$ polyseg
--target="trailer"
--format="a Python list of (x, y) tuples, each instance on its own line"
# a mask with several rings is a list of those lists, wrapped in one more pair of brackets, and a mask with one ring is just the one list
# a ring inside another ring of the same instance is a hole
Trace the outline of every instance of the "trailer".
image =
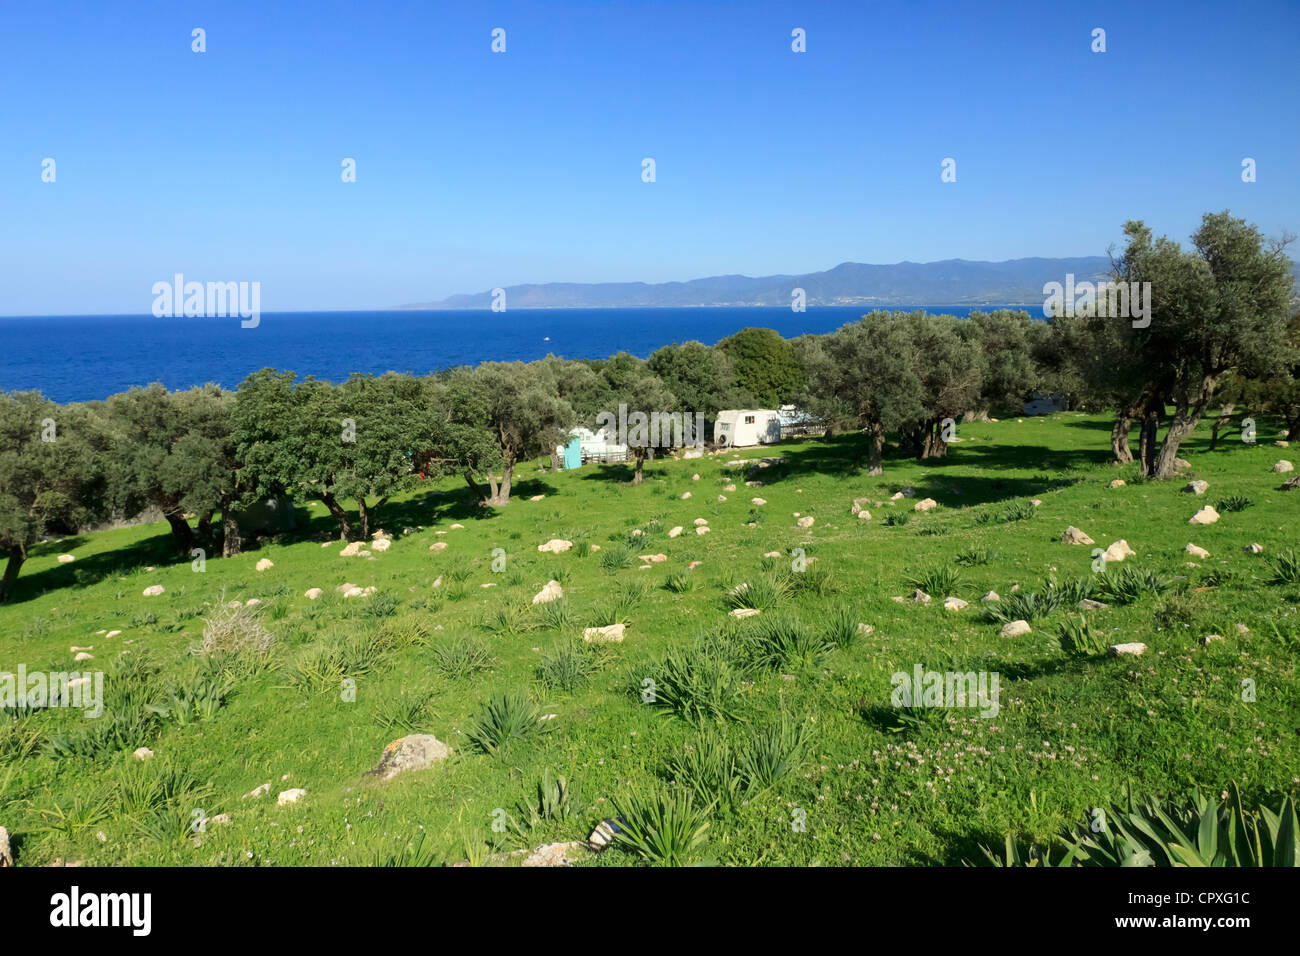
[(715, 422), (714, 443), (720, 447), (748, 447), (763, 444), (778, 443), (781, 439), (781, 420), (779, 411), (771, 410), (740, 409), (719, 411)]

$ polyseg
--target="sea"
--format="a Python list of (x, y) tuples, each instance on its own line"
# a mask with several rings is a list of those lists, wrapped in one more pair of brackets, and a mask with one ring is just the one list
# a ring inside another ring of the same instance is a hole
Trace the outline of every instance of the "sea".
[[(99, 400), (136, 386), (159, 382), (172, 390), (210, 383), (233, 389), (249, 374), (267, 366), (337, 382), (355, 372), (381, 374), (388, 371), (422, 374), (484, 361), (530, 361), (552, 354), (567, 359), (604, 358), (623, 350), (643, 358), (665, 344), (695, 340), (711, 345), (745, 327), (772, 328), (787, 338), (807, 333), (828, 333), (871, 310), (861, 306), (811, 307), (799, 314), (786, 307), (563, 309), (512, 310), (500, 313), (465, 310), (402, 310), (263, 313), (256, 328), (242, 328), (239, 318), (158, 318), (151, 315), (0, 317), (0, 391), (37, 391), (60, 403)], [(916, 306), (896, 307), (965, 316), (977, 309), (989, 311), (1003, 306)]]

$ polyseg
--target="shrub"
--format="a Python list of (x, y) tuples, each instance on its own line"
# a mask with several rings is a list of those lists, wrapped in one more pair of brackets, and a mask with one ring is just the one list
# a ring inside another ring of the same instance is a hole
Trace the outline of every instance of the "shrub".
[(689, 571), (670, 572), (664, 581), (664, 589), (674, 593), (686, 593), (699, 589), (699, 577)]
[(428, 693), (412, 693), (402, 692), (399, 696), (387, 703), (375, 716), (376, 722), (388, 731), (404, 731), (408, 733), (415, 733), (419, 731), (427, 714), (429, 703), (432, 695)]
[(752, 794), (766, 790), (782, 778), (797, 770), (805, 755), (808, 734), (806, 725), (796, 725), (783, 714), (779, 722), (765, 729), (754, 732), (736, 755), (736, 765), (746, 791)]
[(754, 666), (772, 669), (782, 668), (801, 669), (813, 667), (821, 662), (831, 647), (822, 637), (793, 617), (776, 615), (750, 621), (742, 639), (749, 659)]
[(724, 597), (724, 605), (731, 609), (747, 609), (770, 610), (785, 600), (790, 591), (789, 576), (774, 572), (764, 572), (755, 578), (753, 582), (744, 582), (735, 586)]
[(841, 649), (851, 646), (857, 638), (858, 621), (852, 611), (846, 605), (836, 605), (823, 615), (823, 633), (828, 644)]
[(1099, 655), (1105, 652), (1107, 645), (1105, 636), (1096, 632), (1082, 615), (1068, 619), (1061, 623), (1058, 630), (1058, 640), (1063, 651), (1071, 656), (1084, 657)]
[(487, 670), (496, 662), (486, 642), (473, 635), (464, 635), (447, 643), (434, 645), (432, 649), (432, 657), (435, 668), (445, 677), (451, 680), (460, 680), (479, 672)]
[(275, 638), (265, 626), (260, 617), (260, 606), (226, 607), (223, 594), (222, 601), (214, 613), (204, 619), (204, 630), (201, 648), (203, 653), (210, 654), (219, 652), (234, 653), (248, 652), (263, 657), (269, 654), (275, 642)]
[[(659, 662), (651, 667), (650, 674), (653, 689), (648, 703), (666, 708), (685, 720), (694, 722), (709, 718), (720, 720), (739, 717), (739, 700), (745, 688), (735, 668), (716, 651), (698, 646), (688, 651), (672, 647)], [(635, 692), (641, 694), (646, 689), (642, 679), (635, 680)]]
[(986, 617), (996, 623), (1004, 624), (1017, 620), (1031, 621), (1046, 617), (1058, 609), (1062, 602), (1063, 597), (1062, 593), (1049, 587), (1041, 592), (1020, 591), (1009, 594), (996, 603), (988, 605), (985, 610)]
[(945, 564), (924, 568), (906, 579), (909, 585), (931, 595), (942, 597), (956, 594), (963, 588), (960, 569)]
[(834, 592), (835, 588), (831, 571), (819, 561), (815, 561), (810, 559), (803, 571), (793, 572), (787, 580), (790, 593), (796, 595), (809, 594), (819, 597), (824, 597)]
[(1035, 515), (1037, 510), (1032, 504), (1027, 502), (1013, 502), (1007, 505), (1003, 516), (1005, 521), (1009, 523), (1032, 519)]
[(676, 782), (688, 788), (704, 801), (729, 807), (735, 804), (740, 790), (741, 781), (736, 769), (734, 756), (729, 742), (714, 730), (705, 730), (694, 742), (686, 745), (680, 753), (670, 758), (666, 770)]
[(1233, 495), (1219, 499), (1215, 506), (1216, 510), (1222, 513), (1227, 513), (1240, 512), (1251, 506), (1253, 502), (1250, 498), (1240, 495)]
[(486, 703), (475, 727), (467, 733), (467, 737), (480, 752), (490, 755), (496, 755), (519, 741), (526, 741), (537, 738), (545, 729), (538, 706), (521, 693), (497, 694)]
[(958, 553), (955, 557), (956, 564), (965, 567), (990, 564), (997, 559), (999, 553), (996, 549), (986, 548), (982, 549), (976, 548), (971, 548)]
[(1270, 584), (1295, 584), (1300, 583), (1300, 556), (1292, 548), (1279, 553), (1278, 557), (1270, 563), (1271, 575)]
[(609, 573), (628, 568), (634, 563), (634, 551), (625, 544), (616, 544), (601, 551), (598, 563), (601, 569)]
[(695, 805), (693, 795), (684, 789), (658, 786), (651, 789), (635, 788), (611, 799), (618, 814), (619, 828), (613, 839), (617, 845), (653, 865), (676, 866), (688, 862), (693, 854), (707, 839), (709, 806), (702, 808)]
[(547, 630), (565, 630), (573, 626), (574, 618), (572, 607), (567, 597), (561, 597), (554, 600), (533, 606), (538, 626)]
[(1147, 594), (1158, 594), (1168, 589), (1173, 583), (1150, 569), (1125, 565), (1117, 571), (1107, 571), (1099, 576), (1098, 591), (1117, 603), (1130, 604)]
[(882, 523), (886, 526), (902, 526), (907, 524), (911, 519), (911, 514), (906, 512), (899, 512), (887, 514)]
[(570, 641), (556, 646), (542, 655), (537, 668), (537, 678), (542, 685), (550, 690), (573, 692), (584, 686), (597, 669), (597, 659), (590, 645), (577, 641)]

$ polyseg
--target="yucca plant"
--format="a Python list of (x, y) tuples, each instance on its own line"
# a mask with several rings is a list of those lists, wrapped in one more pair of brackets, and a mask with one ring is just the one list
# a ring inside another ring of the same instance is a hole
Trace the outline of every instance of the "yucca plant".
[(535, 785), (536, 803), (525, 798), (518, 808), (524, 825), (515, 824), (516, 831), (525, 836), (527, 831), (546, 825), (571, 819), (576, 811), (572, 789), (564, 776), (553, 777), (549, 767), (544, 770), (542, 778)]
[[(652, 693), (648, 702), (667, 709), (682, 718), (693, 723), (707, 718), (716, 720), (735, 719), (740, 716), (739, 703), (745, 687), (737, 670), (717, 652), (697, 647), (690, 650), (671, 648), (659, 662), (651, 668)], [(633, 681), (636, 694), (645, 694), (644, 677)]]
[(700, 586), (699, 577), (689, 571), (678, 571), (667, 574), (664, 584), (664, 589), (674, 593), (686, 593), (696, 590)]
[(899, 512), (887, 514), (882, 523), (886, 526), (902, 526), (907, 524), (911, 519), (911, 514), (906, 512)]
[(959, 568), (947, 565), (936, 565), (923, 568), (905, 578), (909, 585), (926, 593), (939, 597), (954, 595), (962, 588), (961, 579), (962, 572)]
[(598, 666), (591, 645), (581, 642), (571, 641), (559, 645), (543, 653), (537, 668), (537, 678), (545, 688), (567, 693), (575, 691), (586, 685)]
[(805, 756), (808, 734), (808, 726), (794, 723), (783, 714), (779, 722), (767, 728), (755, 731), (736, 754), (736, 766), (746, 791), (752, 794), (768, 789), (779, 780), (797, 770)]
[(693, 794), (684, 789), (656, 786), (649, 788), (637, 787), (611, 799), (619, 816), (619, 827), (614, 836), (615, 844), (636, 855), (649, 864), (659, 866), (677, 866), (689, 862), (698, 848), (706, 841), (712, 804), (702, 807), (695, 805)]
[(574, 616), (572, 606), (566, 596), (533, 606), (538, 626), (546, 630), (553, 630), (560, 631), (569, 629), (574, 623)]
[(791, 573), (788, 578), (789, 592), (794, 595), (802, 595), (806, 594), (818, 597), (825, 597), (836, 590), (831, 571), (820, 562), (810, 560), (802, 571)]
[(1030, 503), (1026, 501), (1024, 502), (1013, 502), (1007, 505), (1003, 516), (1005, 521), (1009, 523), (1032, 519), (1037, 514), (1037, 509)]
[(695, 741), (686, 745), (680, 753), (670, 758), (667, 764), (667, 771), (676, 782), (689, 788), (703, 800), (729, 808), (737, 803), (741, 785), (731, 746), (725, 737), (713, 730), (705, 730)]
[(1063, 599), (1061, 592), (1049, 588), (1041, 592), (1018, 591), (1008, 594), (998, 602), (988, 605), (984, 612), (989, 621), (1003, 624), (1018, 620), (1030, 621), (1046, 617), (1059, 608)]
[(1251, 506), (1253, 502), (1251, 498), (1241, 495), (1233, 495), (1219, 499), (1215, 507), (1218, 512), (1223, 513), (1227, 513), (1240, 512)]
[(822, 622), (823, 633), (827, 642), (834, 647), (842, 649), (851, 646), (856, 640), (858, 636), (858, 622), (853, 612), (846, 605), (835, 605), (823, 615)]
[(771, 610), (784, 601), (790, 592), (789, 576), (773, 571), (763, 573), (750, 582), (742, 582), (727, 592), (724, 598), (725, 606), (732, 609), (746, 609)]
[(1061, 623), (1058, 629), (1058, 640), (1063, 651), (1071, 656), (1082, 657), (1094, 656), (1104, 653), (1107, 647), (1105, 635), (1095, 631), (1082, 614)]
[(960, 566), (967, 567), (990, 564), (997, 559), (999, 553), (996, 549), (988, 548), (969, 548), (957, 554), (954, 560)]
[(783, 614), (758, 618), (748, 622), (742, 634), (742, 642), (748, 659), (753, 666), (771, 669), (783, 668), (804, 669), (818, 666), (831, 648), (821, 635), (795, 618)]
[(1300, 583), (1300, 557), (1295, 550), (1289, 549), (1279, 553), (1278, 557), (1270, 563), (1271, 575), (1270, 584), (1295, 584)]
[(1133, 603), (1145, 595), (1162, 593), (1171, 586), (1172, 582), (1151, 569), (1125, 565), (1117, 571), (1108, 570), (1099, 575), (1098, 589), (1101, 594), (1118, 603), (1125, 604)]
[(495, 663), (495, 659), (485, 641), (473, 635), (465, 635), (444, 643), (435, 645), (430, 649), (434, 667), (445, 677), (451, 680), (460, 680), (479, 672), (487, 670)]
[(398, 697), (388, 702), (375, 716), (376, 723), (387, 730), (414, 733), (420, 729), (426, 716), (432, 695), (428, 693), (414, 693), (402, 692)]
[(491, 755), (496, 755), (515, 743), (532, 739), (541, 734), (550, 724), (541, 721), (541, 712), (536, 704), (520, 693), (497, 694), (486, 703), (475, 727), (468, 732), (467, 736), (475, 747), (482, 752)]

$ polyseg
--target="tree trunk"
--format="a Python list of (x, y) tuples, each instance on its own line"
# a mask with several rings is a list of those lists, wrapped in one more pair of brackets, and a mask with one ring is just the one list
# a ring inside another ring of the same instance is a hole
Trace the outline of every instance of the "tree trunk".
[(339, 525), (340, 533), (340, 539), (345, 542), (351, 540), (353, 533), (351, 523), (346, 511), (331, 493), (321, 493), (319, 498)]
[(516, 463), (508, 457), (503, 465), (502, 476), (499, 485), (495, 476), (489, 475), (489, 483), (491, 491), (490, 497), (484, 503), (493, 507), (500, 507), (509, 505), (513, 472)]
[(369, 513), (364, 496), (357, 498), (358, 509), (360, 521), (360, 532), (362, 540), (369, 540)]
[(1213, 451), (1216, 449), (1220, 430), (1230, 422), (1235, 410), (1235, 406), (1231, 404), (1225, 404), (1222, 408), (1220, 413), (1215, 419), (1212, 425), (1211, 434), (1208, 450)]
[(880, 423), (872, 423), (867, 430), (869, 445), (869, 476), (878, 476), (883, 474), (882, 459), (882, 453), (885, 436), (884, 430)]
[(188, 557), (193, 547), (194, 541), (194, 534), (188, 523), (179, 509), (170, 509), (163, 512), (170, 526), (172, 535), (178, 549), (181, 554)]
[(211, 509), (202, 513), (199, 517), (197, 524), (197, 531), (200, 536), (207, 538), (211, 536), (211, 525), (214, 512)]
[(643, 468), (645, 457), (645, 450), (637, 447), (634, 451), (635, 464), (634, 475), (631, 483), (634, 485), (639, 485), (644, 481)]
[(1126, 409), (1116, 414), (1111, 433), (1111, 448), (1116, 464), (1126, 464), (1133, 461), (1133, 456), (1129, 444), (1129, 435), (1132, 425), (1132, 418), (1131, 409)]
[(222, 506), (222, 555), (224, 559), (238, 555), (241, 549), (241, 543), (238, 525), (233, 508), (227, 503)]
[(1144, 403), (1141, 414), (1139, 457), (1142, 473), (1149, 477), (1155, 475), (1156, 459), (1158, 447), (1158, 432), (1161, 418), (1163, 417), (1164, 405), (1163, 399), (1153, 399)]
[(8, 558), (3, 576), (0, 580), (0, 603), (6, 603), (12, 594), (14, 585), (17, 579), (22, 565), (26, 559), (26, 552), (25, 547), (18, 546), (12, 548), (7, 552)]
[(946, 457), (948, 446), (942, 435), (942, 421), (937, 419), (928, 423), (925, 428), (921, 458), (925, 459)]
[(1175, 475), (1175, 462), (1180, 445), (1194, 430), (1213, 396), (1217, 381), (1216, 377), (1208, 377), (1203, 380), (1193, 403), (1189, 404), (1185, 398), (1180, 398), (1173, 420), (1160, 447), (1152, 476), (1161, 480), (1167, 480)]

